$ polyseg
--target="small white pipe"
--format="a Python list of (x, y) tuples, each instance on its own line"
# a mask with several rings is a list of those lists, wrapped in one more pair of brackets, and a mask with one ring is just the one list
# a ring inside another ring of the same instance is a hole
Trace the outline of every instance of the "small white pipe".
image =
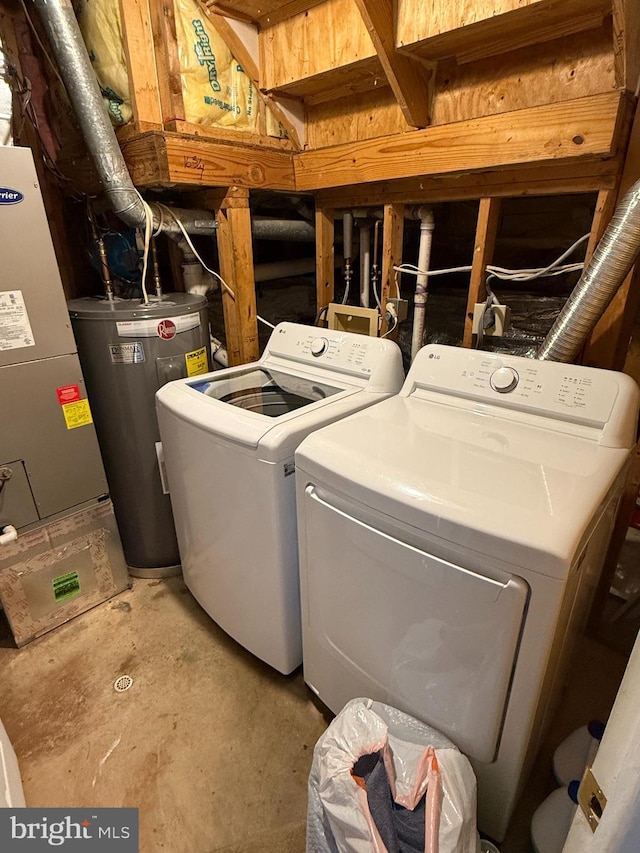
[(361, 225), (360, 230), (360, 303), (362, 307), (369, 307), (369, 287), (371, 271), (370, 272), (371, 258), (371, 227), (366, 225)]
[(228, 367), (228, 355), (227, 351), (223, 345), (219, 340), (212, 336), (211, 339), (212, 356), (213, 360), (223, 367)]
[[(414, 313), (411, 349), (411, 359), (412, 363), (423, 343), (426, 308), (428, 275), (424, 274), (419, 274), (416, 279), (416, 284), (414, 298)], [(432, 237), (435, 225), (432, 209), (420, 207), (420, 236), (418, 260), (418, 268), (426, 273), (429, 267)]]
[(2, 529), (2, 533), (0, 536), (0, 545), (5, 545), (10, 543), (16, 540), (18, 536), (17, 530), (14, 526), (10, 525), (5, 525)]

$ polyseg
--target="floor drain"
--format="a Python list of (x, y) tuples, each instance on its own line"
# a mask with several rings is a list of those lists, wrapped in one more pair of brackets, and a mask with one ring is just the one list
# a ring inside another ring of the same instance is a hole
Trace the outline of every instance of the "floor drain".
[(131, 676), (127, 675), (121, 675), (114, 683), (114, 688), (116, 692), (123, 692), (129, 689), (133, 684), (133, 680)]

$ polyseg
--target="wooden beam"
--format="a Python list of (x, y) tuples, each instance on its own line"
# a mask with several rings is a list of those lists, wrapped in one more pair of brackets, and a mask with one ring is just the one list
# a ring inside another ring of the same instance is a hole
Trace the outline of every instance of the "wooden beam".
[(378, 206), (387, 202), (402, 202), (415, 204), (474, 199), (487, 195), (502, 197), (510, 197), (592, 192), (616, 187), (620, 164), (619, 159), (600, 161), (586, 161), (561, 165), (544, 164), (534, 167), (507, 168), (464, 175), (415, 177), (401, 180), (359, 184), (319, 191), (316, 196), (318, 204), (339, 208), (351, 206), (362, 207)]
[(151, 23), (149, 6), (147, 0), (119, 0), (124, 50), (126, 62), (134, 121), (138, 129), (162, 129), (162, 115), (155, 57), (153, 33)]
[(617, 195), (617, 189), (603, 189), (599, 191), (591, 227), (590, 235), (585, 254), (585, 262), (589, 261), (609, 222), (614, 211)]
[(233, 290), (234, 298), (224, 288), (222, 297), (229, 366), (237, 365), (257, 360), (259, 352), (253, 254), (248, 190), (236, 187), (230, 187), (217, 213), (218, 228), (217, 237), (221, 276)]
[[(400, 293), (399, 287), (400, 275), (395, 272), (393, 267), (402, 263), (404, 224), (404, 204), (384, 204), (383, 211), (383, 236), (381, 278), (381, 293), (382, 319), (380, 334), (386, 335), (388, 327), (385, 317), (385, 306), (388, 299), (399, 297)], [(388, 335), (392, 340), (397, 340), (398, 332), (398, 326)]]
[[(149, 4), (158, 77), (158, 82), (163, 124), (173, 121), (185, 121), (185, 115), (178, 49), (174, 5), (172, 0), (149, 0)], [(120, 2), (126, 4), (129, 0), (120, 0)]]
[(615, 77), (617, 86), (631, 92), (635, 92), (640, 76), (640, 4), (635, 0), (613, 0), (612, 5), (613, 27), (613, 50)]
[(334, 216), (332, 210), (324, 209), (316, 207), (315, 218), (316, 242), (316, 286), (317, 306), (318, 312), (334, 300), (334, 278), (335, 274), (334, 251)]
[(385, 137), (303, 153), (293, 156), (297, 189), (308, 190), (424, 175), (452, 174), (515, 165), (530, 165), (547, 161), (561, 162), (612, 157), (617, 153), (620, 114), (624, 111), (624, 98), (620, 93), (614, 92), (562, 103), (532, 108), (429, 128), (391, 137)]
[(430, 66), (396, 52), (395, 45), (395, 32), (392, 0), (355, 0), (373, 43), (385, 74), (403, 115), (409, 126), (424, 127), (430, 123), (431, 105), (434, 90), (435, 64)]
[(486, 266), (492, 261), (493, 257), (500, 218), (501, 200), (495, 198), (485, 197), (480, 200), (475, 239), (464, 327), (463, 346), (471, 347), (473, 336), (472, 327), (474, 307), (476, 303), (486, 300)]
[(134, 183), (139, 186), (186, 186), (190, 187), (227, 186), (239, 186), (291, 191), (295, 189), (291, 156), (290, 152), (253, 146), (167, 132), (161, 133), (151, 132), (123, 143), (122, 150)]

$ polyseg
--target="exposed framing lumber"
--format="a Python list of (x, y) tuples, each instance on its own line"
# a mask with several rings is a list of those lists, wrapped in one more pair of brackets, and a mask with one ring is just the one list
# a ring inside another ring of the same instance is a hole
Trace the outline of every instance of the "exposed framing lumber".
[[(405, 204), (392, 203), (383, 205), (383, 238), (381, 276), (381, 290), (382, 320), (380, 331), (380, 335), (386, 335), (388, 327), (385, 317), (385, 305), (389, 298), (399, 297), (399, 284), (395, 286), (400, 277), (393, 268), (402, 262)], [(397, 340), (399, 330), (397, 325), (389, 335), (390, 339)]]
[(416, 127), (425, 127), (430, 123), (431, 105), (434, 90), (435, 64), (428, 68), (424, 63), (398, 53), (395, 48), (395, 32), (392, 0), (355, 0), (373, 43), (385, 74), (407, 124)]
[(616, 85), (629, 91), (635, 92), (640, 76), (640, 19), (640, 4), (635, 0), (613, 0), (612, 5), (614, 50), (614, 64)]
[(126, 61), (133, 115), (136, 128), (139, 132), (155, 129), (162, 129), (162, 114), (154, 48), (154, 41), (149, 8), (147, 0), (119, 0), (119, 4), (123, 35), (123, 47)]
[(259, 356), (256, 301), (249, 198), (249, 190), (230, 186), (221, 203), (217, 213), (218, 229), (218, 248), (221, 276), (234, 291), (235, 299), (224, 288), (222, 296), (228, 357), (230, 366), (256, 361)]
[(397, 31), (399, 49), (432, 59), (456, 58), (459, 64), (515, 50), (528, 45), (541, 43), (600, 26), (604, 18), (611, 10), (611, 0), (521, 0), (517, 4), (496, 0), (490, 3), (471, 3), (441, 2), (431, 15), (425, 12), (422, 0), (398, 0), (398, 14)]
[(480, 199), (468, 295), (464, 326), (463, 347), (471, 347), (473, 336), (472, 330), (474, 307), (476, 303), (486, 300), (486, 265), (492, 262), (500, 219), (501, 200), (497, 198), (484, 197)]
[(315, 218), (316, 240), (316, 295), (318, 312), (334, 300), (334, 279), (335, 275), (334, 252), (334, 238), (335, 232), (333, 210), (316, 207)]
[[(157, 64), (158, 84), (163, 124), (175, 121), (185, 121), (185, 112), (182, 91), (182, 82), (178, 51), (174, 4), (172, 0), (149, 0), (155, 55)], [(128, 4), (128, 0), (119, 0), (124, 5)]]
[(615, 92), (570, 101), (428, 128), (391, 137), (385, 137), (294, 155), (294, 165), (298, 190), (308, 190), (424, 175), (442, 175), (518, 165), (614, 157), (618, 149), (621, 116), (625, 114), (625, 95)]
[(295, 186), (290, 152), (271, 149), (167, 132), (151, 132), (122, 143), (122, 150), (134, 183), (141, 187), (216, 187), (237, 186), (292, 191)]
[(552, 164), (529, 168), (508, 168), (469, 175), (438, 176), (418, 177), (394, 181), (355, 185), (319, 191), (316, 196), (318, 204), (337, 207), (355, 206), (360, 207), (376, 206), (389, 202), (404, 202), (414, 204), (443, 202), (472, 199), (487, 195), (498, 197), (511, 197), (541, 195), (554, 195), (579, 192), (589, 192), (615, 189), (621, 161), (614, 159), (603, 161), (587, 161), (559, 166)]

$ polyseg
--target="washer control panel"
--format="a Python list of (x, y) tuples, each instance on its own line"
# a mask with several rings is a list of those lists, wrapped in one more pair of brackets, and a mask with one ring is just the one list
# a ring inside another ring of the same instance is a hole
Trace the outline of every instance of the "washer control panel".
[(388, 358), (390, 349), (396, 349), (396, 345), (389, 341), (351, 333), (290, 323), (282, 323), (273, 331), (264, 355), (274, 355), (313, 365), (368, 378), (377, 367)]
[(464, 397), (511, 408), (531, 411), (556, 418), (593, 424), (605, 424), (610, 417), (619, 389), (619, 380), (614, 372), (579, 366), (439, 345), (428, 345), (420, 351), (409, 372), (404, 388), (429, 388), (458, 398)]

